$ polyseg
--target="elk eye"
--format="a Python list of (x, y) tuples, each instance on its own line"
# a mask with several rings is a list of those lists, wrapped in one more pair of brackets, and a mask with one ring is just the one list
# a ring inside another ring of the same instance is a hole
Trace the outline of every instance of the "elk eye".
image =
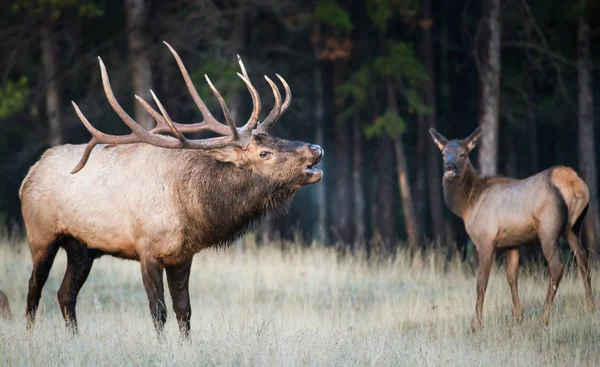
[(264, 159), (265, 157), (266, 159), (269, 155), (273, 154), (269, 151), (261, 151), (260, 153), (260, 157)]
[(460, 153), (459, 155), (459, 159), (460, 157), (461, 159), (465, 157), (465, 153)]

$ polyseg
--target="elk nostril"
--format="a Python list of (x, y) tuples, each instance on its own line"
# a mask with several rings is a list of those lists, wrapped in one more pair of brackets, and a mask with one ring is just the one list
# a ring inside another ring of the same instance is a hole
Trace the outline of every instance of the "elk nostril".
[(321, 155), (322, 153), (322, 149), (320, 146), (312, 144), (310, 144), (309, 147), (310, 152), (314, 155)]

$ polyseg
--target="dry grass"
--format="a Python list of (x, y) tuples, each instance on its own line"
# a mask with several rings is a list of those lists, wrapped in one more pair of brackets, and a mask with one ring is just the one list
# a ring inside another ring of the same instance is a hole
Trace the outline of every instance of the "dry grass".
[[(493, 270), (485, 302), (483, 331), (473, 335), (469, 330), (475, 297), (475, 276), (461, 263), (445, 265), (437, 255), (426, 256), (423, 267), (412, 266), (402, 254), (393, 264), (370, 265), (358, 260), (338, 261), (334, 252), (318, 248), (283, 252), (270, 248), (254, 251), (207, 251), (196, 255), (191, 282), (193, 338), (191, 344), (179, 342), (176, 324), (170, 306), (166, 343), (158, 343), (152, 326), (137, 263), (106, 257), (97, 261), (79, 297), (78, 309), (81, 334), (73, 338), (65, 329), (55, 296), (67, 263), (64, 252), (59, 253), (44, 291), (35, 330), (29, 335), (25, 329), (24, 309), (31, 262), (27, 248), (23, 245), (17, 253), (0, 246), (0, 286), (12, 301), (13, 321), (0, 321), (0, 366), (80, 365), (226, 365), (274, 366), (339, 365), (411, 366), (422, 365), (488, 366), (493, 365), (527, 366), (570, 365), (600, 365), (600, 317), (585, 310), (583, 286), (571, 261), (558, 293), (549, 327), (545, 330), (538, 321), (548, 279), (545, 269), (529, 269), (521, 272), (520, 293), (526, 319), (521, 326), (513, 325), (509, 292), (502, 266)], [(600, 272), (593, 271), (593, 289), (600, 294)]]

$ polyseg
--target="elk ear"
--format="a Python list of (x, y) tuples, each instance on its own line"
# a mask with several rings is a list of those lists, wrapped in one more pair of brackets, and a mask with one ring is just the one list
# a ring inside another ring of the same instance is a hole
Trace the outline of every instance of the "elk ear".
[(447, 139), (439, 133), (433, 128), (429, 128), (429, 132), (438, 148), (443, 151), (443, 149), (447, 143)]
[(463, 139), (462, 143), (467, 147), (468, 151), (470, 151), (474, 148), (475, 148), (478, 142), (480, 137), (482, 134), (482, 130), (481, 126), (480, 126), (475, 129), (475, 130), (470, 136), (464, 139)]
[(227, 162), (235, 164), (237, 166), (239, 166), (241, 162), (239, 158), (238, 151), (238, 147), (234, 146), (227, 146), (221, 148), (211, 149), (206, 151), (210, 156), (218, 161), (223, 162)]

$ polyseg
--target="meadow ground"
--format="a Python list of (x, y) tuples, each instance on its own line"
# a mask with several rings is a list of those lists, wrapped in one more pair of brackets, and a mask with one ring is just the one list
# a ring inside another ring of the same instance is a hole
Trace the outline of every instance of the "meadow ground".
[[(74, 337), (67, 333), (55, 297), (66, 266), (65, 251), (60, 251), (44, 290), (36, 326), (30, 335), (25, 330), (24, 310), (31, 260), (26, 245), (19, 245), (15, 251), (0, 245), (0, 287), (9, 297), (13, 314), (12, 321), (0, 321), (0, 366), (130, 366), (160, 365), (165, 366), (205, 365), (238, 366), (420, 366), (529, 366), (600, 365), (600, 316), (586, 311), (583, 287), (572, 258), (566, 259), (567, 270), (558, 292), (549, 326), (544, 329), (538, 320), (547, 287), (548, 275), (542, 267), (521, 270), (519, 289), (524, 312), (524, 322), (519, 326), (513, 325), (510, 295), (502, 264), (493, 270), (484, 307), (484, 328), (479, 332), (471, 335), (470, 322), (475, 302), (475, 276), (465, 265), (458, 262), (444, 263), (439, 255), (426, 255), (422, 265), (411, 265), (403, 253), (393, 263), (369, 265), (364, 261), (353, 259), (339, 261), (333, 251), (320, 248), (296, 249), (282, 252), (278, 249), (206, 251), (195, 256), (190, 286), (192, 313), (192, 343), (180, 343), (168, 293), (167, 342), (157, 342), (150, 318), (138, 263), (105, 257), (97, 261), (80, 295), (77, 309), (81, 333)], [(592, 281), (597, 301), (600, 293), (600, 271), (594, 270)]]

